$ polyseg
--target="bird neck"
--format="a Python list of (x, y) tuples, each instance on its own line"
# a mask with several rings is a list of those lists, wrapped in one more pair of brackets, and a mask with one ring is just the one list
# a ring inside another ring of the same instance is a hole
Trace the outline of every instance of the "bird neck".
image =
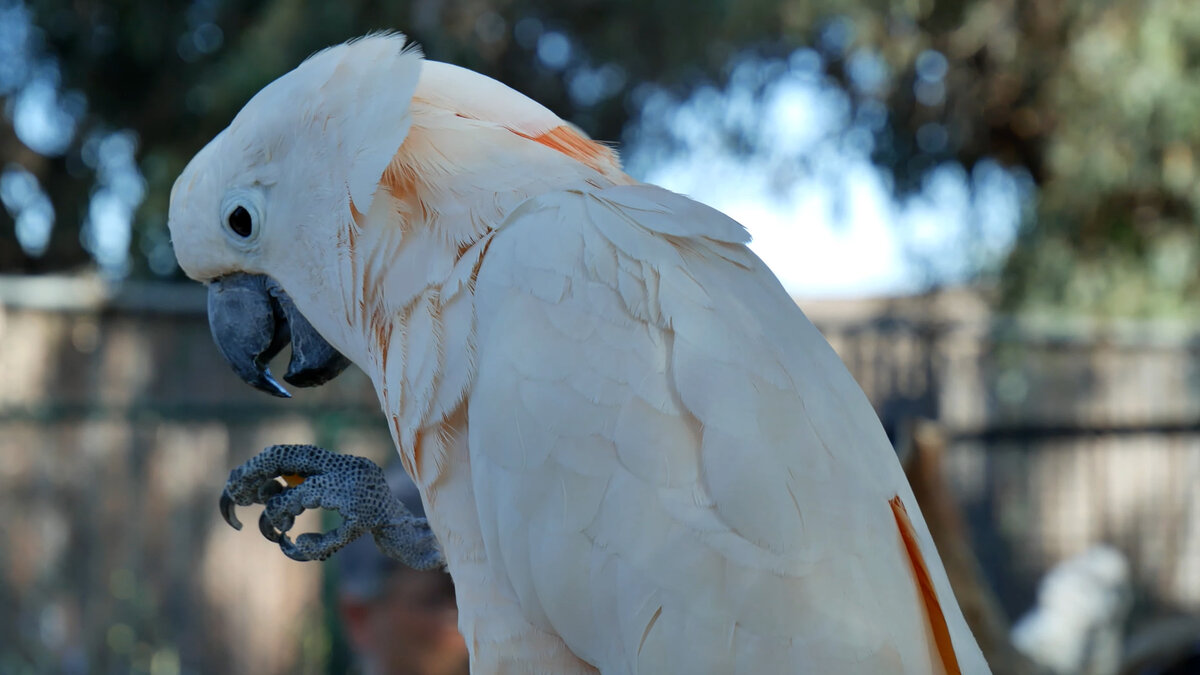
[(383, 176), (367, 214), (348, 204), (351, 217), (338, 248), (343, 251), (341, 276), (347, 327), (351, 336), (346, 354), (371, 376), (402, 456), (411, 457), (420, 433), (439, 424), (459, 407), (474, 378), (474, 281), (492, 237), (519, 205), (538, 194), (567, 189), (593, 190), (630, 180), (616, 169), (612, 176), (600, 172), (541, 142), (498, 127), (413, 102), (413, 128)]

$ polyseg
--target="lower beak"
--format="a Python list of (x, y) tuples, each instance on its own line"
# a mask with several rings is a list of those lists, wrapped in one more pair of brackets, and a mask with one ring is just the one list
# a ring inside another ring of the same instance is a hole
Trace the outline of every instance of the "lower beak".
[(298, 310), (277, 282), (266, 276), (239, 273), (218, 278), (208, 283), (208, 314), (211, 332), (218, 348), (237, 374), (247, 383), (267, 393), (281, 397), (290, 397), (289, 392), (275, 380), (268, 368), (268, 362), (290, 341), (293, 353), (283, 380), (293, 385), (304, 387), (320, 385), (335, 377), (349, 365), (349, 360), (325, 341)]

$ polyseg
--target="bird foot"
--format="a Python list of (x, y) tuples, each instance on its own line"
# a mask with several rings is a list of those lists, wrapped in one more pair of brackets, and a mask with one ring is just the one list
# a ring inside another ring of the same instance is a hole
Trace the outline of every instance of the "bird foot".
[[(265, 506), (259, 521), (259, 529), (268, 540), (279, 544), (285, 555), (298, 561), (323, 560), (367, 531), (372, 533), (380, 550), (387, 556), (421, 571), (444, 566), (444, 558), (426, 519), (414, 516), (390, 491), (381, 468), (366, 458), (332, 452), (312, 445), (273, 445), (232, 471), (220, 499), (220, 511), (227, 523), (239, 531), (242, 525), (234, 513), (235, 507), (257, 503)], [(294, 541), (286, 534), (293, 526), (295, 517), (307, 509), (330, 508), (342, 515), (343, 523), (329, 532), (300, 534)], [(280, 483), (276, 478), (283, 478), (287, 485)]]

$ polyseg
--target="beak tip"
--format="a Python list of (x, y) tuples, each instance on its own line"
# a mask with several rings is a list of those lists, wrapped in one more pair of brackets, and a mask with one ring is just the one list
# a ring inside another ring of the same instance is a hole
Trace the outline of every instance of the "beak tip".
[(271, 375), (269, 371), (263, 371), (258, 381), (252, 383), (254, 387), (264, 392), (280, 398), (291, 398), (290, 392), (285, 388)]

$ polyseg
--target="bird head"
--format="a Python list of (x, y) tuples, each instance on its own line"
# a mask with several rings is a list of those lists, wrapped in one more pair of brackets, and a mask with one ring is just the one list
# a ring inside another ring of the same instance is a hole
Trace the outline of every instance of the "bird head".
[(552, 190), (597, 188), (632, 181), (621, 170), (616, 154), (527, 97), (490, 78), (455, 66), (426, 60), (398, 34), (373, 35), (319, 52), (254, 96), (229, 125), (191, 160), (172, 188), (169, 223), (177, 261), (190, 277), (209, 284), (209, 320), (217, 346), (243, 380), (271, 394), (287, 396), (265, 365), (290, 339), (293, 357), (285, 380), (300, 387), (324, 383), (347, 365), (346, 353), (361, 365), (386, 349), (384, 322), (414, 298), (474, 267), (465, 254), (486, 247), (473, 247), (527, 197)]
[(287, 396), (265, 364), (290, 341), (293, 356), (285, 380), (300, 387), (323, 383), (344, 369), (349, 362), (316, 331), (303, 313), (324, 295), (337, 293), (328, 277), (335, 268), (349, 219), (370, 209), (382, 174), (407, 136), (411, 125), (410, 102), (423, 65), (419, 51), (407, 46), (402, 35), (388, 34), (368, 37), (319, 52), (254, 96), (229, 125), (195, 156), (175, 182), (170, 199), (169, 226), (178, 263), (189, 277), (209, 284), (209, 320), (215, 342), (237, 373), (252, 385), (274, 395)]

